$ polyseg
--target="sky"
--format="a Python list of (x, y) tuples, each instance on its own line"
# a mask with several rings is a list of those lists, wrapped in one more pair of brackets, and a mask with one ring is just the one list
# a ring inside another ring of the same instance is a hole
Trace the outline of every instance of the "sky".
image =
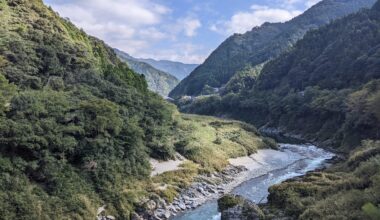
[(321, 0), (43, 0), (63, 17), (68, 18), (76, 25), (84, 30), (89, 34), (104, 40), (108, 45), (126, 52), (135, 57), (171, 60), (187, 63), (202, 63), (213, 50), (229, 36), (235, 33), (243, 33), (266, 22), (284, 22), (300, 14), (308, 8)]

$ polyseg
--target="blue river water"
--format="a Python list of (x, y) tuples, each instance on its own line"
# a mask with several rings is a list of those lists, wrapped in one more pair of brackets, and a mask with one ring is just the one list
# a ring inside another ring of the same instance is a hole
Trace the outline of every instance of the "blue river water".
[[(273, 170), (263, 175), (251, 179), (237, 186), (232, 192), (232, 194), (240, 195), (256, 203), (263, 203), (267, 202), (268, 190), (270, 186), (280, 183), (288, 179), (306, 174), (307, 172), (315, 170), (323, 166), (325, 161), (332, 158), (335, 155), (313, 145), (301, 145), (281, 144), (281, 150), (290, 154), (297, 153), (300, 157), (300, 159), (279, 169)], [(174, 220), (220, 220), (220, 214), (217, 209), (217, 200), (210, 200), (197, 208), (183, 213), (172, 218)]]

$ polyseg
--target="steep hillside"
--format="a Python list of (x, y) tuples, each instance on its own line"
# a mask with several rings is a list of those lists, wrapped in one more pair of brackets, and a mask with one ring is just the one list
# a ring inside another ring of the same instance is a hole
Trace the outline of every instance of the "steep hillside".
[[(298, 43), (292, 51), (284, 55), (265, 66), (256, 86), (251, 92), (252, 96), (246, 96), (244, 103), (252, 101), (261, 93), (274, 95), (268, 99), (270, 125), (283, 127), (298, 133), (317, 134), (321, 140), (328, 139), (326, 135), (332, 132), (336, 134), (335, 139), (343, 142), (334, 144), (341, 145), (355, 145), (365, 138), (379, 138), (379, 108), (380, 50), (380, 37), (379, 33), (380, 25), (380, 12), (374, 8), (373, 10), (351, 15), (328, 26), (311, 32), (302, 40)], [(306, 122), (309, 126), (301, 128)], [(279, 102), (278, 98), (284, 100)]]
[[(106, 213), (120, 219), (130, 219), (135, 211), (144, 211), (147, 201), (154, 199), (171, 201), (181, 189), (189, 185), (199, 172), (212, 172), (222, 169), (226, 166), (228, 157), (243, 156), (260, 148), (270, 146), (271, 142), (261, 137), (255, 128), (243, 123), (221, 120), (209, 117), (182, 116), (177, 113), (174, 106), (167, 103), (160, 96), (149, 91), (144, 76), (133, 72), (126, 64), (119, 60), (113, 50), (101, 41), (88, 35), (44, 5), (41, 0), (0, 0), (0, 203), (1, 219), (96, 219), (98, 209), (106, 204)], [(151, 178), (150, 158), (161, 160), (174, 158), (177, 150), (190, 160), (178, 171), (170, 172)], [(198, 162), (198, 155), (211, 153), (217, 155)], [(198, 133), (201, 128), (202, 134)]]
[(168, 73), (174, 76), (180, 80), (181, 80), (188, 76), (198, 65), (199, 64), (185, 64), (180, 62), (176, 62), (167, 60), (163, 60), (145, 59), (140, 59), (138, 60), (147, 63), (160, 70)]
[(121, 60), (127, 63), (130, 68), (137, 73), (143, 74), (148, 84), (148, 88), (152, 91), (157, 93), (165, 97), (168, 96), (169, 92), (179, 83), (179, 80), (175, 77), (167, 73), (162, 71), (155, 68), (149, 64), (142, 62), (119, 50), (115, 49), (116, 53)]
[(45, 6), (41, 0), (0, 0), (0, 91), (1, 95), (0, 130), (0, 201), (1, 219), (95, 219), (97, 208), (106, 203), (109, 211), (121, 219), (128, 219), (134, 200), (138, 194), (128, 191), (130, 184), (139, 179), (148, 177), (150, 173), (149, 157), (170, 158), (174, 156), (174, 145), (170, 142), (169, 135), (173, 123), (172, 116), (174, 109), (158, 96), (148, 91), (146, 82), (143, 76), (135, 73), (119, 60), (113, 50), (99, 40), (89, 36)]
[[(237, 94), (231, 93), (222, 98), (216, 97), (203, 99), (203, 104), (193, 108), (204, 106), (213, 106), (212, 110), (206, 107), (205, 111), (217, 111), (221, 114), (228, 115), (268, 127), (278, 127), (286, 133), (300, 134), (309, 140), (324, 142), (321, 146), (329, 146), (344, 153), (343, 158), (325, 170), (309, 173), (304, 177), (293, 179), (271, 187), (269, 191), (268, 204), (261, 206), (266, 219), (380, 219), (380, 211), (380, 94), (380, 1), (370, 10), (365, 10), (349, 16), (317, 30), (309, 32), (292, 50), (265, 65), (254, 86), (250, 89), (243, 89)], [(250, 213), (242, 213), (241, 219)]]
[(265, 65), (259, 77), (251, 87), (244, 88), (237, 92), (231, 91), (227, 94), (201, 98), (197, 99), (192, 105), (186, 107), (186, 111), (207, 114), (214, 114), (225, 115), (251, 122), (258, 126), (275, 127), (287, 132), (301, 134), (308, 139), (322, 142), (335, 147), (347, 147), (359, 145), (362, 139), (380, 137), (379, 117), (380, 59), (379, 55), (380, 41), (379, 31), (380, 27), (380, 20), (378, 11), (374, 9), (351, 15), (319, 29), (308, 33), (304, 38), (297, 43), (293, 49)]
[(228, 82), (234, 74), (248, 67), (254, 67), (274, 58), (292, 46), (297, 40), (301, 39), (308, 30), (316, 28), (328, 23), (332, 20), (349, 14), (357, 11), (361, 8), (365, 7), (370, 8), (375, 2), (375, 0), (324, 0), (311, 8), (301, 15), (288, 22), (282, 23), (266, 23), (259, 27), (255, 27), (250, 31), (244, 34), (236, 34), (230, 37), (224, 42), (208, 57), (204, 63), (197, 68), (186, 78), (170, 93), (170, 97), (174, 98), (178, 98), (185, 95), (195, 96), (203, 93), (204, 88), (207, 86), (216, 88), (220, 88)]

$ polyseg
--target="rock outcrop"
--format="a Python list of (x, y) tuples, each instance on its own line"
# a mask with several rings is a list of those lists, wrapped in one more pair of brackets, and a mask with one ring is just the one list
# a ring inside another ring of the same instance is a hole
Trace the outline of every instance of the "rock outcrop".
[(228, 195), (224, 196), (218, 200), (218, 208), (221, 213), (221, 220), (257, 220), (262, 219), (264, 218), (264, 214), (262, 210), (254, 203), (240, 196), (236, 195)]

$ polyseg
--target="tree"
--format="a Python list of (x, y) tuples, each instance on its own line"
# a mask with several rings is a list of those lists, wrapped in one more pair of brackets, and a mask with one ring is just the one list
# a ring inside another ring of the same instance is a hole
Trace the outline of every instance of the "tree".
[(5, 111), (9, 110), (10, 104), (10, 100), (16, 92), (16, 87), (14, 84), (10, 84), (6, 78), (0, 73), (0, 114), (3, 114)]

